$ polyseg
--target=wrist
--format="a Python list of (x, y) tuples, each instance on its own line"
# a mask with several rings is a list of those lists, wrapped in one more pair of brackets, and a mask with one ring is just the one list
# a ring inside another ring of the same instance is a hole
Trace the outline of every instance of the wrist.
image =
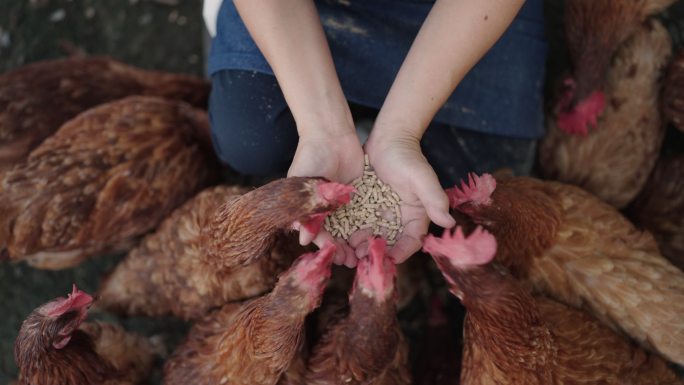
[(400, 148), (420, 151), (420, 142), (421, 136), (418, 132), (402, 122), (393, 124), (377, 121), (376, 122), (365, 145), (366, 151), (370, 154), (384, 151), (389, 148)]
[(299, 119), (295, 119), (298, 133), (300, 139), (304, 138), (309, 139), (333, 139), (355, 134), (355, 130), (353, 120), (350, 112), (347, 117), (345, 113), (334, 114), (322, 112), (320, 113), (309, 113), (302, 115)]

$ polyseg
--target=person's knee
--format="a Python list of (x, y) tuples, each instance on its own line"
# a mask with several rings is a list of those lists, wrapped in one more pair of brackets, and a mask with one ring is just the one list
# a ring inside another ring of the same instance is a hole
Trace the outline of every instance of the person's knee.
[[(293, 153), (292, 147), (296, 148), (296, 146), (284, 146), (280, 143), (274, 143), (269, 140), (247, 140), (236, 130), (226, 127), (228, 129), (222, 130), (212, 130), (212, 137), (217, 155), (222, 162), (241, 174), (245, 175), (268, 176), (282, 174), (286, 172), (292, 159)], [(252, 127), (255, 129), (261, 129), (258, 127)]]
[(212, 137), (217, 154), (222, 161), (241, 174), (252, 175), (274, 175), (286, 172), (296, 148), (297, 140), (295, 124), (273, 76), (243, 71), (221, 71), (212, 77), (213, 86), (210, 101), (210, 112)]

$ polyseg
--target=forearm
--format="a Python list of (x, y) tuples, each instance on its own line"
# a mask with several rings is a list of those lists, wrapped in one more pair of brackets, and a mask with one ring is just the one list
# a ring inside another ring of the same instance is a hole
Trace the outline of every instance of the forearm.
[(337, 77), (329, 48), (313, 0), (235, 0), (236, 7), (248, 30), (273, 70), (295, 119), (300, 135), (312, 131), (328, 131), (333, 134), (350, 131), (353, 127), (351, 114)]
[(499, 38), (510, 24), (525, 0), (437, 0), (425, 21), (408, 54), (390, 90), (378, 117), (373, 132), (373, 136), (407, 137), (420, 139), (431, 120), (466, 74)]

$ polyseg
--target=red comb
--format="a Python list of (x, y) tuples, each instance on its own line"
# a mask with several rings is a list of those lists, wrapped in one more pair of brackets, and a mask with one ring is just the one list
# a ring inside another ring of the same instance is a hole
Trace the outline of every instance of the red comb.
[(60, 316), (72, 310), (79, 310), (87, 307), (91, 305), (93, 301), (93, 297), (86, 293), (77, 289), (76, 285), (73, 283), (72, 291), (67, 298), (62, 297), (52, 302), (46, 312), (47, 316), (53, 317)]
[(302, 221), (301, 224), (308, 232), (314, 235), (314, 236), (318, 234), (329, 212), (325, 212), (319, 213), (309, 215), (306, 220)]
[(558, 113), (557, 124), (561, 130), (570, 135), (579, 135), (586, 136), (590, 128), (595, 128), (598, 123), (598, 118), (605, 108), (605, 94), (600, 91), (596, 91), (576, 105), (572, 110), (567, 112), (563, 111)]
[(336, 205), (342, 205), (348, 203), (351, 199), (351, 193), (357, 191), (353, 186), (339, 183), (335, 182), (322, 182), (318, 184), (317, 189), (318, 194), (325, 200), (330, 203)]
[(487, 264), (495, 257), (497, 246), (494, 236), (479, 226), (466, 238), (459, 226), (452, 234), (448, 228), (444, 232), (441, 238), (429, 235), (425, 238), (423, 245), (423, 251), (435, 257), (447, 257), (453, 266), (482, 265)]
[(489, 204), (491, 201), (491, 195), (494, 191), (496, 187), (496, 179), (490, 174), (486, 173), (480, 176), (474, 173), (468, 173), (468, 183), (462, 180), (460, 188), (457, 185), (445, 191), (449, 199), (450, 208), (455, 208), (460, 205), (467, 202), (471, 202), (479, 204)]

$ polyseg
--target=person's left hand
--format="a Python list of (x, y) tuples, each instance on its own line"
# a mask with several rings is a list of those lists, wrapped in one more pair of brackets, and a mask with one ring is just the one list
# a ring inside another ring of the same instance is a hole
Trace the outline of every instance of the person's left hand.
[[(292, 163), (288, 172), (288, 176), (319, 176), (341, 183), (349, 183), (361, 175), (364, 168), (364, 154), (356, 133), (352, 127), (348, 134), (332, 135), (321, 132), (300, 137), (297, 149)], [(312, 234), (302, 227), (295, 224), (295, 230), (299, 230), (300, 244), (305, 245), (312, 242), (321, 248), (329, 241), (335, 243), (338, 248), (334, 258), (335, 264), (343, 264), (349, 267), (353, 267), (357, 264), (353, 249), (344, 241), (334, 239), (328, 232), (323, 229), (317, 234)]]
[[(378, 178), (389, 185), (400, 197), (402, 201), (401, 207), (402, 221), (404, 229), (394, 245), (388, 252), (396, 263), (402, 263), (422, 247), (422, 237), (426, 234), (431, 220), (440, 226), (447, 228), (453, 227), (456, 223), (449, 213), (448, 199), (438, 180), (436, 174), (423, 155), (417, 138), (395, 136), (387, 138), (371, 135), (365, 146), (371, 164)], [(360, 231), (352, 235), (349, 243), (355, 250), (356, 256), (360, 258), (365, 257), (367, 253), (367, 239), (370, 234), (366, 231)]]

